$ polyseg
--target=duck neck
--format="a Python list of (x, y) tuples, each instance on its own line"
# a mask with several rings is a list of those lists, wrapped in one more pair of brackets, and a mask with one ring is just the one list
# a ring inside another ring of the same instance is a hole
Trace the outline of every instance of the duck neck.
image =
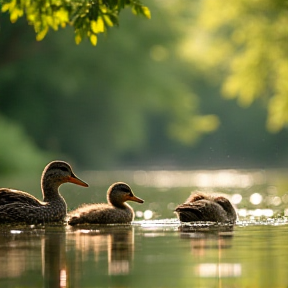
[(108, 203), (118, 208), (125, 209), (129, 207), (130, 206), (126, 203), (121, 201), (118, 201), (114, 199), (108, 199)]
[(42, 192), (43, 196), (43, 201), (45, 202), (49, 202), (57, 200), (60, 200), (58, 199), (63, 197), (60, 195), (58, 190), (61, 183), (57, 182), (58, 181), (53, 181), (53, 179), (49, 179), (49, 177), (43, 177), (41, 183)]

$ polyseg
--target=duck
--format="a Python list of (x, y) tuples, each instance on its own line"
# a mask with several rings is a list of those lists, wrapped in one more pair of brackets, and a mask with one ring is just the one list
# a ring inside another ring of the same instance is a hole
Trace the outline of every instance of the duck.
[(184, 203), (177, 206), (174, 211), (181, 222), (207, 221), (222, 223), (234, 223), (237, 219), (237, 215), (235, 210), (233, 206), (228, 199), (223, 196), (210, 195), (200, 192), (192, 194), (189, 197)]
[(67, 214), (67, 205), (64, 199), (60, 194), (58, 189), (61, 184), (69, 182), (85, 187), (89, 185), (76, 176), (72, 170), (71, 166), (67, 163), (63, 161), (51, 161), (44, 169), (41, 178), (41, 188), (43, 196), (43, 201), (41, 201), (29, 193), (8, 188), (0, 188), (0, 223), (6, 223), (41, 224), (64, 221)]
[(68, 224), (72, 226), (80, 224), (108, 224), (131, 223), (134, 219), (134, 209), (128, 204), (124, 202), (128, 201), (132, 201), (140, 203), (144, 203), (144, 200), (139, 198), (134, 195), (132, 190), (129, 185), (123, 182), (116, 182), (109, 187), (107, 191), (107, 203), (85, 204), (81, 206), (75, 210), (70, 212), (68, 216), (69, 217)]

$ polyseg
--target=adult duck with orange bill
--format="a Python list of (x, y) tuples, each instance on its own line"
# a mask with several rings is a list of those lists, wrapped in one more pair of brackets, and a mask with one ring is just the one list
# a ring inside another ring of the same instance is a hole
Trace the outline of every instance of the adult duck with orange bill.
[(30, 224), (47, 223), (63, 221), (65, 219), (67, 212), (67, 206), (65, 200), (60, 194), (58, 189), (61, 184), (69, 182), (82, 186), (88, 187), (88, 184), (81, 180), (74, 174), (70, 165), (63, 161), (53, 161), (46, 166), (42, 174), (41, 181), (41, 186), (43, 197), (43, 201), (38, 200), (37, 198), (26, 192), (7, 188), (0, 188), (0, 223), (17, 223)]

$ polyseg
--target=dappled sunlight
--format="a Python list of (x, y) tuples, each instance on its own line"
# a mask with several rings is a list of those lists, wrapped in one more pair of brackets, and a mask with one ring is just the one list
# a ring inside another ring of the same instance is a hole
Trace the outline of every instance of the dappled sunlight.
[[(92, 188), (95, 192), (92, 197), (92, 200), (86, 202), (92, 202), (99, 197), (98, 186), (107, 187), (116, 180), (122, 180), (130, 184), (134, 192), (146, 201), (141, 206), (131, 203), (135, 211), (135, 220), (152, 220), (177, 217), (174, 213), (176, 206), (186, 201), (190, 194), (196, 192), (214, 193), (218, 195), (222, 195), (228, 198), (238, 211), (238, 215), (241, 219), (247, 217), (277, 217), (288, 213), (285, 209), (288, 203), (288, 184), (286, 181), (287, 170), (244, 170), (230, 169), (224, 170), (144, 170), (90, 171), (83, 173), (83, 179), (96, 188)], [(103, 188), (103, 194), (107, 188)]]
[[(261, 10), (257, 1), (241, 0), (235, 2), (203, 0), (197, 11), (196, 21), (192, 17), (182, 20), (186, 25), (185, 30), (186, 36), (178, 46), (179, 56), (206, 71), (208, 77), (214, 76), (222, 87), (222, 95), (227, 98), (237, 98), (239, 105), (247, 107), (260, 98), (264, 100), (267, 106), (268, 116), (266, 127), (270, 132), (278, 132), (284, 128), (288, 120), (287, 113), (287, 93), (288, 89), (286, 77), (288, 69), (287, 52), (287, 19), (288, 11), (285, 1), (262, 0)], [(184, 9), (190, 9), (193, 14), (193, 6)], [(215, 75), (221, 71), (220, 77)]]
[(140, 171), (134, 171), (134, 178), (135, 184), (142, 186), (147, 186), (161, 188), (186, 187), (196, 187), (205, 188), (220, 187), (224, 187), (247, 188), (256, 185), (263, 184), (265, 181), (265, 173), (257, 171), (253, 172), (246, 172), (238, 170), (226, 170), (204, 171)]
[(272, 209), (258, 209), (252, 210), (244, 209), (240, 209), (237, 211), (240, 218), (253, 219), (256, 217), (272, 217), (274, 213)]
[[(32, 1), (0, 0), (1, 11), (0, 62), (0, 132), (1, 136), (0, 175), (1, 187), (13, 187), (40, 196), (39, 181), (42, 164), (51, 161), (51, 157), (67, 159), (90, 185), (85, 191), (76, 185), (61, 185), (60, 191), (67, 205), (62, 204), (68, 214), (80, 205), (107, 202), (107, 189), (115, 182), (126, 182), (130, 187), (122, 201), (111, 201), (120, 215), (127, 202), (133, 211), (125, 224), (90, 224), (70, 226), (71, 222), (63, 222), (52, 225), (45, 223), (28, 226), (0, 223), (0, 287), (54, 287), (168, 288), (197, 287), (240, 288), (287, 287), (288, 251), (288, 134), (285, 130), (288, 122), (288, 41), (288, 1), (258, 0), (149, 1), (142, 5), (142, 0), (80, 1), (54, 0)], [(36, 40), (42, 40), (48, 31), (50, 36), (40, 43), (34, 41), (31, 25), (36, 29)], [(72, 26), (72, 30), (50, 31), (66, 25)], [(30, 26), (16, 19), (26, 15)], [(23, 203), (19, 209), (26, 215), (29, 211)], [(144, 21), (133, 16), (131, 12), (149, 19)], [(138, 203), (133, 202), (133, 193), (141, 198)], [(179, 207), (184, 209), (184, 218), (179, 217)], [(113, 215), (105, 214), (103, 218), (114, 219)], [(42, 6), (44, 11), (28, 9)], [(121, 29), (113, 29), (120, 20)], [(119, 20), (118, 14), (127, 10)]]
[(262, 195), (258, 193), (253, 193), (250, 197), (250, 201), (253, 205), (257, 205), (261, 203), (263, 199)]
[(138, 225), (146, 229), (153, 230), (163, 229), (164, 226), (166, 230), (167, 229), (172, 229), (173, 232), (176, 228), (177, 230), (180, 224), (181, 224), (179, 220), (175, 218), (176, 219), (170, 219), (152, 220), (148, 220), (134, 221), (133, 223), (134, 225)]
[(160, 45), (155, 45), (151, 47), (150, 52), (150, 57), (155, 61), (161, 62), (162, 61), (166, 60), (168, 56), (168, 51), (164, 46)]
[(152, 218), (153, 216), (153, 211), (149, 210), (145, 210), (144, 215), (143, 215), (145, 220), (148, 220)]
[(231, 202), (235, 205), (239, 204), (240, 203), (241, 203), (243, 197), (241, 196), (243, 195), (237, 194), (233, 194), (231, 197)]

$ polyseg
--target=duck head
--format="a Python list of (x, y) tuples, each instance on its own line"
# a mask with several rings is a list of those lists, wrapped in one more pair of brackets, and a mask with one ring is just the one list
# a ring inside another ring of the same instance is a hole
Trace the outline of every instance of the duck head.
[(123, 206), (123, 203), (127, 201), (132, 201), (140, 203), (144, 203), (144, 200), (135, 196), (132, 190), (129, 185), (123, 182), (119, 182), (112, 184), (108, 189), (107, 195), (107, 199), (108, 203), (110, 203), (115, 206)]
[(51, 186), (52, 184), (59, 187), (61, 184), (69, 182), (72, 183), (82, 186), (86, 187), (90, 186), (88, 184), (77, 177), (72, 170), (71, 166), (67, 163), (63, 161), (53, 161), (48, 164), (45, 168), (42, 174), (42, 179), (41, 179), (43, 187), (44, 186), (48, 185), (47, 184)]

